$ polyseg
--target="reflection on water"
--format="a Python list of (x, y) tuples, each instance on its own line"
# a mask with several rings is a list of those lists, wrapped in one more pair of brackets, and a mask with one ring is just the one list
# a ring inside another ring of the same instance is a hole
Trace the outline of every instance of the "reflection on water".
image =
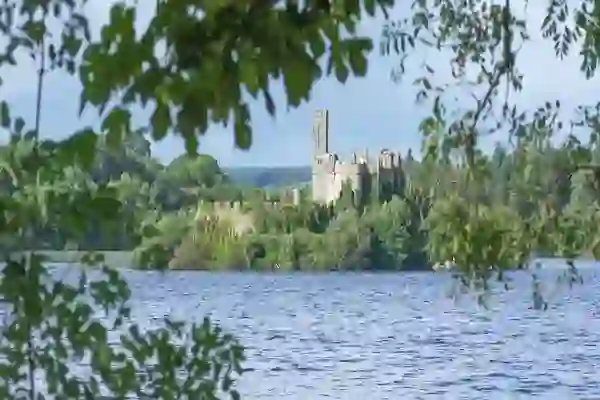
[(131, 272), (126, 274), (133, 291), (134, 316), (141, 325), (149, 325), (167, 315), (199, 319), (208, 314), (240, 338), (247, 348), (249, 371), (239, 386), (243, 399), (420, 399), (517, 399), (534, 397), (547, 399), (600, 398), (600, 322), (598, 318), (598, 303), (600, 296), (600, 280), (594, 268), (582, 270), (586, 285), (553, 292), (548, 312), (531, 311), (530, 281), (525, 273), (516, 276), (511, 293), (502, 292), (491, 301), (489, 310), (481, 310), (472, 300), (464, 299), (455, 302), (446, 296), (450, 278), (432, 274), (372, 275), (362, 274), (338, 275), (292, 275), (212, 274), (192, 272), (157, 273)]

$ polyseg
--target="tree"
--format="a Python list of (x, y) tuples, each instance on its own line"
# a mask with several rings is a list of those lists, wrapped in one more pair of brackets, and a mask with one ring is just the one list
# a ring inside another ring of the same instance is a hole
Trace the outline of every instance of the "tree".
[(176, 158), (169, 164), (164, 172), (164, 179), (174, 184), (184, 188), (203, 187), (212, 187), (219, 183), (225, 181), (225, 177), (216, 160), (208, 155), (200, 155), (192, 157), (183, 155)]
[[(22, 243), (30, 243), (33, 232), (56, 225), (68, 231), (71, 239), (79, 240), (91, 222), (113, 230), (128, 218), (114, 189), (105, 182), (69, 187), (68, 168), (92, 169), (99, 144), (106, 147), (108, 161), (100, 164), (110, 176), (114, 159), (140, 155), (140, 133), (150, 132), (152, 138), (159, 141), (172, 131), (184, 137), (189, 154), (195, 154), (198, 134), (204, 134), (212, 123), (232, 123), (237, 146), (247, 149), (251, 144), (250, 113), (241, 93), (245, 90), (255, 97), (262, 92), (267, 110), (275, 115), (275, 105), (268, 90), (271, 78), (282, 78), (288, 92), (287, 105), (294, 107), (309, 98), (311, 86), (322, 76), (321, 61), (328, 57), (327, 74), (334, 73), (343, 83), (351, 73), (363, 77), (367, 68), (365, 53), (372, 49), (371, 39), (356, 37), (355, 26), (363, 15), (359, 2), (333, 6), (326, 2), (295, 3), (241, 1), (220, 3), (158, 1), (156, 13), (146, 30), (137, 36), (135, 7), (119, 3), (111, 7), (110, 20), (97, 41), (91, 40), (87, 20), (81, 11), (86, 0), (40, 2), (32, 0), (10, 0), (1, 5), (4, 38), (9, 42), (0, 60), (15, 66), (17, 53), (24, 52), (34, 57), (40, 65), (36, 118), (32, 128), (26, 131), (26, 120), (12, 116), (7, 102), (0, 103), (0, 123), (11, 135), (11, 149), (24, 140), (31, 146), (2, 164), (3, 182), (9, 181), (12, 189), (1, 194), (0, 234), (20, 237)], [(241, 373), (242, 350), (235, 340), (205, 319), (201, 325), (186, 326), (172, 321), (156, 332), (142, 332), (127, 320), (129, 288), (116, 271), (105, 268), (106, 279), (90, 283), (84, 273), (76, 287), (47, 276), (42, 259), (23, 246), (22, 258), (9, 260), (3, 271), (0, 292), (9, 309), (8, 321), (2, 332), (0, 347), (2, 353), (0, 394), (6, 399), (21, 393), (33, 400), (44, 394), (72, 398), (98, 398), (102, 389), (121, 399), (131, 395), (155, 398), (216, 398), (219, 391), (238, 397), (232, 386), (235, 376)], [(40, 139), (44, 75), (57, 68), (78, 75), (82, 84), (81, 111), (90, 106), (98, 109), (103, 137), (88, 126), (59, 142)], [(94, 305), (111, 311), (115, 327), (127, 328), (117, 350), (108, 345), (107, 327), (94, 318)], [(91, 375), (87, 380), (69, 374), (69, 360), (78, 360), (91, 356)], [(154, 106), (150, 121), (141, 127), (132, 127), (131, 106)], [(376, 3), (384, 9), (393, 4), (393, 0), (365, 1), (367, 13), (374, 15)], [(62, 31), (50, 36), (48, 26), (57, 21)], [(36, 379), (40, 372), (45, 375), (45, 389), (39, 388)], [(128, 233), (136, 241), (149, 232), (144, 231)], [(97, 262), (99, 258), (87, 255), (83, 261)], [(167, 43), (164, 52), (158, 53), (158, 45)], [(131, 151), (120, 152), (124, 143)], [(343, 26), (351, 35), (342, 35)]]
[[(154, 106), (149, 130), (155, 140), (163, 139), (171, 127), (184, 138), (188, 152), (195, 153), (197, 145), (197, 135), (205, 133), (211, 123), (228, 124), (232, 119), (236, 146), (247, 150), (251, 144), (251, 116), (241, 91), (246, 90), (255, 98), (262, 93), (266, 109), (274, 116), (276, 108), (269, 90), (269, 80), (282, 78), (286, 88), (288, 106), (296, 107), (309, 98), (312, 85), (325, 74), (334, 74), (340, 82), (345, 82), (350, 75), (363, 76), (367, 73), (366, 55), (372, 48), (372, 40), (356, 34), (357, 22), (366, 14), (373, 16), (378, 5), (384, 11), (394, 4), (393, 0), (365, 1), (365, 12), (359, 2), (331, 5), (327, 2), (311, 1), (301, 5), (295, 2), (256, 2), (245, 0), (216, 6), (195, 4), (196, 11), (191, 12), (187, 3), (160, 2), (155, 15), (144, 32), (136, 32), (133, 26), (136, 8), (120, 4), (112, 8), (110, 21), (101, 40), (90, 44), (86, 49), (80, 71), (80, 78), (84, 87), (82, 107), (92, 106), (106, 112), (105, 126), (110, 136), (117, 138), (124, 132), (130, 131), (131, 116), (127, 109), (130, 104), (139, 104), (139, 99)], [(160, 43), (166, 43), (166, 49), (159, 53), (157, 49)], [(327, 69), (322, 71), (321, 60), (327, 60)], [(106, 78), (101, 84), (97, 79), (98, 75)], [(117, 103), (106, 111), (109, 102)]]
[[(413, 3), (413, 12), (396, 21), (385, 23), (382, 37), (382, 49), (385, 54), (401, 54), (401, 62), (392, 77), (398, 81), (403, 77), (407, 60), (418, 56), (416, 49), (427, 48), (430, 59), (435, 51), (450, 57), (451, 79), (443, 82), (440, 73), (423, 59), (425, 74), (414, 82), (418, 89), (417, 100), (432, 105), (431, 116), (420, 126), (425, 142), (441, 140), (461, 155), (457, 163), (468, 168), (465, 185), (472, 187), (484, 180), (489, 172), (481, 168), (481, 156), (477, 150), (480, 136), (496, 132), (506, 132), (508, 138), (516, 139), (518, 148), (510, 162), (519, 165), (520, 172), (511, 178), (510, 187), (519, 193), (515, 206), (521, 211), (527, 210), (527, 215), (520, 246), (527, 249), (531, 243), (555, 241), (569, 254), (567, 262), (573, 266), (572, 258), (579, 254), (580, 244), (567, 229), (558, 228), (552, 236), (543, 230), (531, 231), (526, 227), (543, 226), (559, 217), (551, 213), (543, 216), (533, 210), (546, 207), (539, 203), (554, 202), (550, 209), (565, 206), (557, 203), (558, 193), (541, 200), (534, 192), (542, 193), (544, 185), (555, 185), (557, 192), (566, 190), (568, 177), (586, 161), (573, 134), (572, 127), (584, 127), (594, 143), (598, 134), (598, 105), (582, 105), (576, 110), (582, 117), (572, 121), (564, 121), (561, 117), (561, 103), (552, 99), (534, 110), (520, 109), (508, 93), (521, 90), (526, 83), (518, 65), (519, 48), (533, 37), (527, 23), (528, 11), (521, 12), (520, 5), (509, 1), (497, 4), (481, 0), (461, 2), (423, 0)], [(442, 234), (433, 246), (439, 246), (440, 256), (454, 255), (460, 246), (469, 244), (462, 256), (474, 258), (466, 265), (460, 265), (461, 278), (485, 287), (492, 272), (502, 275), (506, 254), (487, 250), (478, 241), (484, 234), (483, 229), (501, 214), (489, 213), (479, 201), (466, 195), (440, 207), (433, 215), (445, 224), (457, 223), (445, 233), (461, 240), (444, 240)], [(588, 79), (595, 74), (598, 62), (598, 2), (584, 1), (574, 7), (569, 3), (550, 1), (541, 26), (542, 37), (553, 42), (557, 57), (561, 58), (581, 48), (581, 71)], [(557, 156), (566, 157), (560, 164), (567, 167), (560, 171), (552, 166), (535, 160), (542, 146), (556, 133), (567, 133), (567, 138)], [(460, 107), (451, 106), (457, 103), (455, 87), (469, 90), (471, 98), (461, 98)], [(541, 182), (541, 172), (549, 169), (557, 172), (551, 182)], [(438, 157), (437, 145), (427, 147), (427, 155)], [(498, 233), (506, 228), (499, 224), (497, 230), (489, 231)], [(510, 240), (505, 234), (493, 240)], [(594, 231), (586, 231), (585, 236), (595, 236)]]

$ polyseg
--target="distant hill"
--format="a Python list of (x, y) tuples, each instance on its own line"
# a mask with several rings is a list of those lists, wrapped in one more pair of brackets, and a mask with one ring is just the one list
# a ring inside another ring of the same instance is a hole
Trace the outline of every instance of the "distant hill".
[(241, 167), (223, 168), (223, 170), (231, 179), (235, 183), (242, 186), (250, 186), (263, 188), (276, 186), (276, 187), (301, 185), (309, 183), (312, 179), (311, 166), (300, 166), (298, 167)]

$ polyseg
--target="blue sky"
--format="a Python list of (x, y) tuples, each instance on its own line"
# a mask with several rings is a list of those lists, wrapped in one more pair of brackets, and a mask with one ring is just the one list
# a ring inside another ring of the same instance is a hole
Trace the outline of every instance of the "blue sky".
[[(247, 152), (234, 149), (231, 131), (215, 126), (201, 139), (199, 151), (214, 156), (224, 166), (267, 166), (308, 165), (311, 159), (311, 126), (313, 113), (319, 108), (328, 108), (330, 112), (331, 149), (345, 155), (368, 147), (373, 152), (383, 148), (398, 150), (404, 153), (410, 148), (420, 151), (420, 137), (416, 130), (420, 120), (427, 110), (414, 102), (415, 91), (409, 84), (416, 75), (410, 73), (401, 84), (392, 83), (389, 74), (398, 61), (395, 57), (382, 57), (375, 51), (370, 59), (368, 77), (360, 79), (351, 79), (344, 86), (333, 79), (323, 80), (316, 85), (310, 102), (297, 109), (289, 111), (280, 106), (276, 119), (272, 119), (265, 111), (261, 101), (253, 107), (254, 146)], [(521, 70), (525, 72), (525, 89), (518, 97), (519, 104), (529, 107), (536, 107), (546, 100), (560, 99), (564, 105), (573, 107), (579, 104), (594, 101), (600, 92), (600, 79), (586, 81), (578, 70), (580, 60), (576, 54), (568, 59), (561, 61), (556, 60), (551, 43), (542, 41), (536, 34), (533, 39), (523, 50), (519, 60)], [(62, 137), (95, 120), (94, 115), (87, 115), (80, 121), (77, 116), (79, 85), (76, 79), (54, 72), (47, 78), (43, 101), (42, 129), (45, 136)], [(10, 100), (14, 111), (31, 121), (35, 102), (36, 68), (30, 60), (23, 58), (17, 69), (2, 69), (2, 97)], [(180, 139), (172, 137), (153, 145), (154, 154), (166, 162), (182, 153), (183, 149)], [(95, 28), (107, 20), (109, 8), (113, 1), (105, 0), (89, 0), (88, 13)], [(381, 18), (364, 22), (362, 30), (366, 34), (378, 40), (383, 22)], [(541, 20), (545, 2), (540, 2), (537, 8), (528, 6), (532, 32), (537, 31)], [(437, 54), (419, 54), (435, 67), (443, 69), (449, 60)], [(154, 6), (154, 1), (144, 0), (139, 7), (141, 25), (147, 20)], [(279, 89), (275, 97), (283, 99), (283, 92)], [(395, 10), (391, 16), (400, 17), (400, 10)]]

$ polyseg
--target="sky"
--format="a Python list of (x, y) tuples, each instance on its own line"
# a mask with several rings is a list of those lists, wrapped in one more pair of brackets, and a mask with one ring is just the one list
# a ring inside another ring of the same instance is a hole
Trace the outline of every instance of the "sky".
[[(312, 118), (316, 110), (324, 108), (329, 109), (330, 127), (330, 150), (344, 155), (367, 148), (373, 153), (383, 148), (406, 153), (410, 147), (415, 153), (421, 149), (421, 138), (416, 128), (427, 110), (414, 102), (415, 90), (410, 84), (416, 76), (414, 71), (407, 74), (401, 83), (392, 83), (391, 72), (398, 63), (398, 57), (383, 57), (375, 50), (369, 60), (369, 69), (366, 78), (351, 78), (344, 86), (331, 78), (322, 80), (315, 85), (310, 102), (290, 111), (280, 106), (275, 119), (269, 116), (260, 100), (252, 106), (254, 139), (250, 151), (235, 150), (231, 129), (213, 126), (200, 141), (199, 152), (214, 156), (223, 166), (294, 166), (311, 164), (311, 138)], [(580, 57), (576, 54), (563, 61), (557, 60), (551, 43), (543, 41), (539, 35), (534, 34), (531, 41), (523, 48), (519, 57), (519, 67), (525, 74), (525, 89), (518, 96), (518, 104), (527, 107), (537, 107), (545, 101), (559, 99), (566, 108), (589, 102), (599, 101), (600, 79), (585, 80), (579, 69)], [(52, 72), (45, 81), (41, 127), (45, 137), (61, 138), (85, 125), (96, 122), (97, 117), (90, 113), (79, 119), (77, 111), (80, 86), (76, 79), (59, 72)], [(0, 74), (4, 82), (0, 88), (1, 97), (9, 100), (13, 112), (23, 116), (29, 121), (33, 121), (36, 93), (36, 68), (34, 63), (26, 57), (20, 59), (17, 68), (1, 68)], [(158, 143), (153, 143), (153, 154), (165, 163), (184, 152), (181, 140), (172, 136)], [(87, 12), (94, 32), (107, 20), (110, 7), (114, 0), (89, 0)], [(383, 16), (362, 23), (361, 32), (378, 41), (384, 21)], [(526, 13), (533, 32), (537, 32), (546, 2), (538, 2), (537, 8), (530, 5)], [(142, 27), (152, 13), (155, 1), (143, 0), (138, 7), (139, 23)], [(421, 54), (434, 68), (447, 69), (448, 59), (436, 54)], [(276, 100), (285, 98), (279, 86), (274, 94)], [(392, 10), (391, 18), (400, 18), (403, 10)]]

